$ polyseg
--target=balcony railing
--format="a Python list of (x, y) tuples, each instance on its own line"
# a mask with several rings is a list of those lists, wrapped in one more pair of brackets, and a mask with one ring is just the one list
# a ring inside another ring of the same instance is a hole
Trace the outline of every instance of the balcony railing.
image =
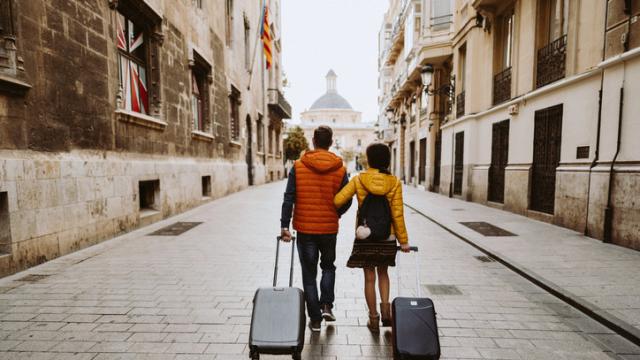
[(453, 14), (447, 14), (445, 15), (433, 17), (429, 20), (431, 20), (430, 25), (432, 29), (430, 30), (435, 30), (435, 31), (439, 30), (448, 29), (450, 26), (453, 20)]
[(465, 91), (460, 92), (456, 97), (456, 117), (460, 117), (464, 116), (465, 112)]
[(493, 89), (493, 104), (496, 105), (506, 101), (510, 99), (511, 97), (512, 68), (508, 67), (494, 76)]
[(288, 102), (282, 93), (277, 89), (269, 89), (268, 95), (268, 105), (269, 109), (279, 115), (283, 119), (291, 119), (292, 111), (291, 105)]
[(566, 65), (567, 36), (565, 35), (538, 50), (537, 59), (537, 69), (536, 84), (537, 88), (541, 87), (561, 79), (565, 77)]

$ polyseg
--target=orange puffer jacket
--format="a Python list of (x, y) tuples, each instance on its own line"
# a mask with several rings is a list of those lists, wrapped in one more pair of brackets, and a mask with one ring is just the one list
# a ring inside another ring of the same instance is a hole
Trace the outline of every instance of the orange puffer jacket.
[(334, 197), (339, 191), (346, 172), (341, 158), (326, 150), (313, 150), (305, 153), (300, 160), (295, 162), (296, 194), (293, 221), (293, 228), (300, 233), (309, 234), (338, 234), (338, 223), (339, 217), (334, 206)]

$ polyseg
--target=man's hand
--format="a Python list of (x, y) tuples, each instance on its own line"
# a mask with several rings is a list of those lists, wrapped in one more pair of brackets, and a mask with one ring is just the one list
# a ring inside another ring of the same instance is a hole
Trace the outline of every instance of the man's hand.
[(282, 241), (286, 242), (290, 242), (292, 238), (292, 236), (289, 230), (290, 229), (282, 228), (281, 231), (281, 237)]
[(401, 244), (401, 251), (405, 253), (409, 253), (410, 251), (410, 247), (409, 243), (404, 243), (406, 244)]

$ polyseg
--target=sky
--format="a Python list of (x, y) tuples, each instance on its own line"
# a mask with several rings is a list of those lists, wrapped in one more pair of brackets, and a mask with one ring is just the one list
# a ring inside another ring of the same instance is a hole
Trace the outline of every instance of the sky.
[(387, 0), (281, 0), (283, 66), (289, 85), (285, 90), (286, 97), (293, 107), (293, 118), (298, 119), (301, 112), (309, 108), (315, 100), (325, 93), (326, 87), (325, 75), (331, 68), (338, 74), (337, 85), (338, 92), (349, 101), (354, 109), (363, 113), (363, 121), (375, 122), (377, 117), (378, 34), (388, 2)]

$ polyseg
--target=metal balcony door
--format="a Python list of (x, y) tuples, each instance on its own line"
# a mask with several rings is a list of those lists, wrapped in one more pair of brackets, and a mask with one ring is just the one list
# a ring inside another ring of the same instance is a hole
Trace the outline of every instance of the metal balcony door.
[(509, 128), (510, 126), (509, 119), (501, 122), (493, 124), (492, 145), (492, 156), (491, 165), (489, 169), (489, 179), (488, 200), (493, 202), (504, 203), (505, 175), (505, 170), (508, 163)]
[(424, 138), (420, 140), (419, 149), (419, 183), (421, 184), (425, 182), (426, 178), (425, 174), (426, 168), (426, 150), (427, 140), (428, 139)]
[(454, 175), (453, 194), (458, 195), (462, 194), (463, 175), (464, 165), (463, 167), (464, 159), (464, 132), (460, 132), (455, 135), (455, 154)]
[(532, 187), (531, 202), (530, 209), (551, 214), (554, 214), (555, 195), (556, 170), (560, 163), (563, 107), (562, 104), (535, 112), (534, 147), (532, 173)]

